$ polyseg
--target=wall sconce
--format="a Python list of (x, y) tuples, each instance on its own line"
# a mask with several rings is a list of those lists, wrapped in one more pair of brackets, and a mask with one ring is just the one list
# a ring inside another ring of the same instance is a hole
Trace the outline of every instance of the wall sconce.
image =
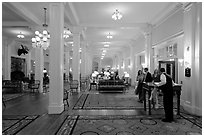
[(178, 63), (179, 62), (182, 67), (183, 65), (184, 59), (178, 59)]
[(185, 54), (184, 61), (185, 59), (185, 75), (186, 77), (190, 77), (191, 75), (191, 55), (190, 48), (189, 45), (186, 49)]
[(190, 48), (189, 45), (186, 49), (184, 60), (185, 60), (185, 67), (187, 67), (191, 68), (191, 55)]

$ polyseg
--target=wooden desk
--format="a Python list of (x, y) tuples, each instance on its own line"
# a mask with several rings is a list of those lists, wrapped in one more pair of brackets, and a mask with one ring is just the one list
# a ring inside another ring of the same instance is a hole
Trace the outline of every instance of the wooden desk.
[[(151, 95), (151, 91), (152, 91), (155, 85), (156, 84), (149, 82), (151, 83), (148, 83), (144, 82), (143, 85), (144, 99), (144, 111), (146, 111), (146, 90), (148, 93), (148, 103), (149, 111), (149, 115), (151, 115), (151, 101), (149, 99)], [(182, 85), (180, 84), (176, 84), (173, 86), (173, 90), (176, 92), (177, 98), (177, 115), (180, 115), (180, 102), (181, 88)]]

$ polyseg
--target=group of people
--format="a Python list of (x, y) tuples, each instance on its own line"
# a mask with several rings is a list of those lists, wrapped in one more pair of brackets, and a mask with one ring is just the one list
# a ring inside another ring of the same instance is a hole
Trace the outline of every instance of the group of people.
[(144, 93), (142, 89), (143, 87), (144, 82), (149, 82), (158, 83), (153, 85), (155, 85), (154, 88), (151, 93), (151, 98), (150, 96), (149, 100), (152, 100), (155, 105), (155, 108), (158, 108), (159, 106), (158, 100), (158, 96), (157, 92), (161, 90), (163, 94), (163, 102), (165, 114), (165, 118), (161, 120), (164, 122), (172, 122), (173, 120), (173, 87), (174, 83), (171, 77), (171, 76), (166, 73), (164, 68), (161, 68), (160, 71), (157, 69), (154, 70), (154, 74), (152, 76), (151, 74), (148, 70), (148, 68), (144, 68), (144, 72), (141, 70), (138, 71), (137, 78), (136, 77), (137, 85), (135, 91), (136, 95), (139, 95), (139, 99), (138, 102), (143, 103), (144, 99)]

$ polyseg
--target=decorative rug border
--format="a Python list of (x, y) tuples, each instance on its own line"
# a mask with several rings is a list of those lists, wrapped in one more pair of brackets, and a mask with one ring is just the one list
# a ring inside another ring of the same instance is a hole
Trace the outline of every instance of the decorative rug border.
[[(14, 116), (13, 118), (2, 118), (2, 122), (3, 124), (3, 120), (17, 120), (17, 122), (15, 122), (8, 127), (6, 128), (2, 131), (2, 135), (15, 135), (24, 128), (38, 118), (40, 115), (30, 115), (24, 116), (23, 114), (22, 117), (20, 118), (16, 117), (15, 119), (15, 116), (13, 115), (7, 115), (3, 117), (12, 116), (10, 117)], [(21, 115), (15, 115), (17, 116), (21, 116)], [(21, 123), (22, 122), (24, 123)]]

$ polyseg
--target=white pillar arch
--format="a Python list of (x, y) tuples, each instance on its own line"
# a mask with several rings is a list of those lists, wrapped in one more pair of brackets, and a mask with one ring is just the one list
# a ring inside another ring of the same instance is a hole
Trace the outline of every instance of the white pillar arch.
[(80, 66), (81, 76), (84, 77), (86, 76), (86, 65), (87, 61), (86, 54), (86, 43), (85, 42), (81, 44), (81, 62)]
[(3, 75), (4, 73), (4, 78), (5, 80), (9, 80), (12, 78), (10, 77), (11, 71), (11, 46), (16, 42), (12, 41), (13, 42), (9, 43), (9, 39), (4, 39), (4, 50), (1, 52), (4, 52), (4, 64), (1, 65), (4, 65), (4, 70)]
[(44, 62), (43, 48), (35, 48), (35, 80), (40, 80), (39, 92), (41, 92), (42, 94), (43, 90), (43, 76)]
[(63, 112), (64, 108), (63, 100), (64, 86), (63, 78), (64, 66), (64, 41), (63, 37), (64, 21), (64, 7), (63, 3), (59, 3), (55, 2), (57, 3), (51, 3), (50, 6), (50, 36), (51, 34), (50, 43), (50, 86), (49, 99), (48, 114), (59, 114)]
[[(78, 80), (80, 83), (80, 51), (79, 53), (80, 45), (80, 36), (82, 29), (78, 27), (74, 27), (73, 32), (73, 55), (72, 64), (73, 80)], [(80, 85), (78, 88), (78, 92), (80, 92)]]
[(135, 50), (134, 45), (131, 45), (130, 48), (131, 48), (130, 53), (131, 51), (130, 58), (130, 70), (131, 74), (130, 72), (131, 77), (132, 81), (131, 79), (131, 84), (134, 85), (135, 83), (134, 84), (136, 76), (135, 62), (135, 54), (134, 56)]
[(152, 72), (153, 72), (153, 68), (154, 70), (153, 65), (153, 57), (152, 42), (152, 35), (151, 30), (152, 32), (151, 26), (148, 27), (148, 32), (146, 32), (144, 33), (145, 41), (145, 63), (147, 68), (149, 68), (149, 71)]
[(70, 48), (69, 44), (65, 44), (65, 48), (64, 46), (65, 50), (64, 48), (65, 54), (65, 72), (66, 78), (67, 76), (69, 81), (69, 65), (70, 61), (69, 63), (70, 57)]
[(31, 65), (31, 53), (32, 49), (30, 49), (26, 57), (27, 67), (27, 77), (31, 78), (30, 77)]

